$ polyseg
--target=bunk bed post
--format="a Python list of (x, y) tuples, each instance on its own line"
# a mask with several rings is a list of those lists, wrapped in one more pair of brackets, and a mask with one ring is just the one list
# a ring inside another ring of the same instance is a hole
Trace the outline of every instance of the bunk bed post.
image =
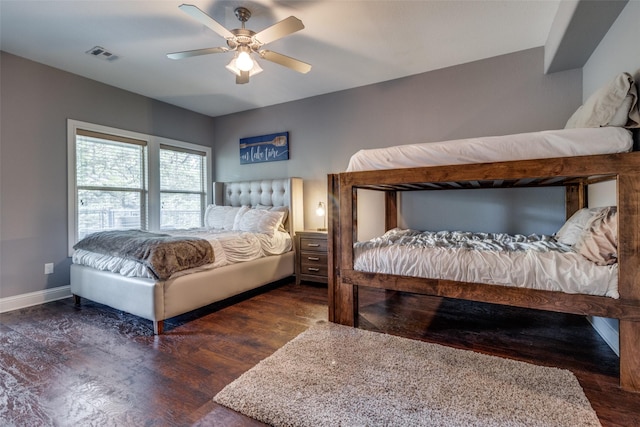
[(339, 174), (328, 174), (328, 212), (329, 216), (328, 225), (328, 267), (329, 271), (328, 288), (329, 321), (349, 326), (357, 326), (357, 312), (358, 300), (356, 287), (342, 282), (341, 277), (341, 266), (353, 265), (344, 262), (344, 254), (352, 260), (352, 249), (343, 252), (342, 248), (353, 248), (353, 237), (351, 223), (351, 215), (352, 209), (344, 209), (349, 214), (349, 221), (343, 221), (340, 206), (351, 208), (351, 204), (346, 204), (340, 199), (348, 192), (342, 187)]
[(565, 197), (566, 219), (569, 219), (573, 214), (579, 210), (588, 206), (587, 191), (587, 186), (583, 182), (577, 183), (569, 184), (565, 186)]
[(328, 182), (327, 187), (328, 191), (327, 210), (328, 222), (327, 220), (328, 258), (328, 321), (335, 322), (336, 317), (335, 313), (336, 309), (335, 305), (339, 272), (339, 262), (338, 258), (340, 253), (339, 245), (340, 243), (338, 223), (339, 213), (339, 205), (338, 201), (339, 195), (339, 182), (337, 174), (328, 174)]
[[(618, 175), (617, 183), (618, 225), (618, 230), (624, 230), (624, 236), (619, 236), (618, 243), (619, 286), (620, 300), (636, 306), (640, 305), (640, 249), (640, 173), (626, 173)], [(620, 370), (620, 385), (622, 389), (635, 392), (640, 392), (640, 323), (636, 315), (635, 319), (620, 318), (619, 323)]]
[(397, 191), (387, 190), (389, 191), (385, 191), (385, 231), (387, 231), (397, 227), (398, 225), (397, 218), (398, 220), (398, 200)]

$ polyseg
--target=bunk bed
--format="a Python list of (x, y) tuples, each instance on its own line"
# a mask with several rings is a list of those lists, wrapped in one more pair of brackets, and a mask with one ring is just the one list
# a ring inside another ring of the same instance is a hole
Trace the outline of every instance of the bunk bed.
[[(620, 386), (626, 390), (640, 392), (640, 152), (630, 150), (638, 136), (623, 127), (638, 127), (637, 95), (628, 109), (621, 127), (595, 127), (591, 129), (567, 129), (534, 133), (544, 142), (530, 143), (528, 134), (393, 147), (369, 150), (371, 155), (364, 159), (358, 153), (352, 157), (347, 172), (328, 175), (329, 320), (336, 323), (358, 327), (358, 288), (365, 287), (407, 292), (528, 308), (619, 319), (620, 355)], [(385, 230), (397, 229), (399, 221), (399, 195), (404, 192), (467, 189), (539, 187), (561, 186), (565, 188), (566, 218), (587, 207), (588, 185), (615, 180), (617, 195), (617, 295), (607, 296), (527, 288), (515, 284), (509, 286), (492, 283), (465, 282), (439, 277), (418, 277), (408, 274), (395, 274), (359, 270), (354, 267), (358, 243), (358, 190), (372, 190), (384, 193)], [(626, 137), (627, 143), (611, 148), (607, 142), (620, 136)], [(585, 135), (594, 133), (596, 144), (582, 143)], [(568, 134), (575, 143), (571, 149), (561, 140)], [(489, 151), (475, 152), (484, 142)], [(522, 146), (533, 146), (533, 152), (522, 150)], [(419, 151), (424, 151), (426, 158), (419, 160)]]
[[(98, 263), (92, 262), (93, 256), (85, 251), (81, 254), (74, 253), (74, 262), (71, 266), (71, 291), (78, 305), (83, 297), (152, 321), (155, 334), (162, 334), (164, 320), (294, 275), (294, 258), (293, 238), (294, 232), (303, 229), (302, 196), (302, 178), (285, 178), (232, 182), (214, 182), (214, 204), (208, 207), (205, 216), (206, 229), (169, 232), (173, 236), (197, 237), (196, 241), (204, 239), (206, 234), (212, 246), (226, 246), (222, 243), (216, 244), (216, 239), (227, 239), (234, 253), (215, 249), (215, 259), (211, 264), (174, 272), (161, 268), (149, 269), (146, 262), (106, 258), (99, 254)], [(256, 221), (247, 222), (247, 228), (237, 224), (238, 212), (250, 212), (256, 214), (256, 210), (283, 212), (281, 238), (266, 238), (255, 232)], [(235, 244), (234, 234), (246, 236), (247, 240)], [(255, 255), (250, 257), (242, 256), (245, 250)]]

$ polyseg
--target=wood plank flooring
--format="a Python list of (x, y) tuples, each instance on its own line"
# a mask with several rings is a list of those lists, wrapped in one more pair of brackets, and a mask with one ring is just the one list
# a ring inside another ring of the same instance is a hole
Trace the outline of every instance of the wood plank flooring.
[[(70, 299), (0, 314), (0, 426), (257, 426), (262, 424), (213, 403), (212, 397), (227, 384), (316, 322), (327, 319), (327, 286), (305, 283), (297, 287), (291, 279), (225, 302), (214, 304), (191, 313), (167, 320), (163, 336), (153, 336), (151, 322), (86, 300), (77, 308)], [(574, 371), (604, 426), (640, 426), (640, 395), (621, 391), (618, 386), (618, 358), (582, 317), (376, 290), (360, 290), (360, 328), (418, 339), (548, 366), (554, 366)]]

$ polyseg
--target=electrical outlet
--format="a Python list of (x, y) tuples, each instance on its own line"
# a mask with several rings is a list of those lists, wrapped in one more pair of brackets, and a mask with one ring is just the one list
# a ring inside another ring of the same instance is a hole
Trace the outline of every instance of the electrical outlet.
[(44, 269), (44, 274), (53, 274), (54, 270), (54, 264), (52, 263), (46, 263)]

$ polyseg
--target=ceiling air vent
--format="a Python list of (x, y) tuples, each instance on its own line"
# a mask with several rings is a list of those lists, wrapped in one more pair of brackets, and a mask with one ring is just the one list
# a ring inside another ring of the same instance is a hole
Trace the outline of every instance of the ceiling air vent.
[(104, 60), (111, 62), (119, 58), (118, 56), (108, 51), (104, 48), (100, 46), (96, 46), (91, 49), (85, 52), (88, 54), (98, 58)]

